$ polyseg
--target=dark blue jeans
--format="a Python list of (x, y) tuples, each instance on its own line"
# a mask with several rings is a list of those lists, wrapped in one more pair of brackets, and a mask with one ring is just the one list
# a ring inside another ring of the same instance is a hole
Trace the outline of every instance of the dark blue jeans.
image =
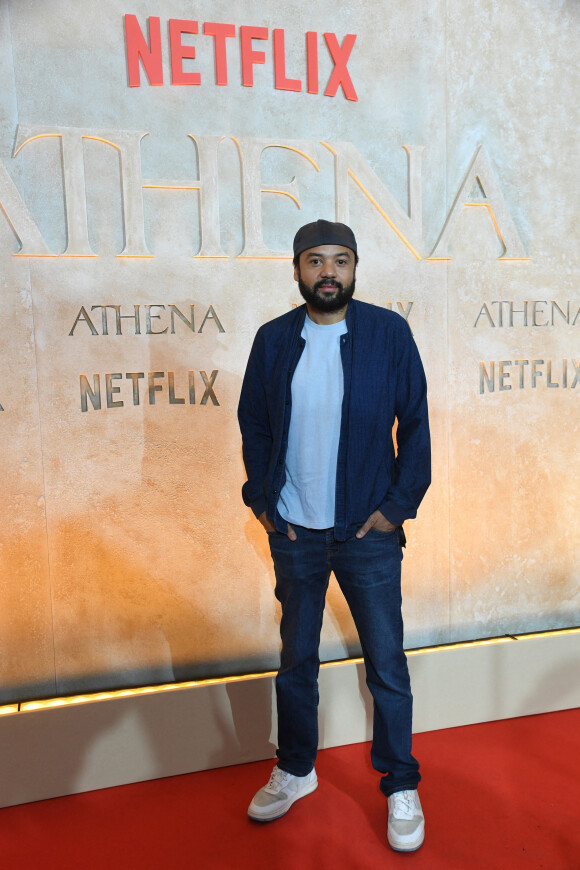
[(360, 540), (354, 537), (340, 543), (334, 539), (333, 529), (315, 530), (294, 526), (298, 539), (293, 542), (280, 532), (269, 533), (270, 547), (276, 574), (276, 595), (282, 606), (281, 632), (282, 644), (280, 669), (276, 679), (278, 719), (278, 761), (280, 768), (298, 776), (308, 775), (315, 763), (318, 741), (318, 696), (319, 644), (325, 600), (330, 574), (333, 570), (350, 609), (359, 635), (366, 668), (366, 681), (374, 701), (374, 717), (371, 759), (374, 768), (383, 774), (380, 786), (385, 796), (406, 789), (415, 789), (420, 779), (419, 765), (411, 753), (412, 735), (412, 697), (407, 663), (403, 648), (403, 624), (401, 612), (401, 568), (402, 552), (396, 532), (383, 532), (372, 529)]

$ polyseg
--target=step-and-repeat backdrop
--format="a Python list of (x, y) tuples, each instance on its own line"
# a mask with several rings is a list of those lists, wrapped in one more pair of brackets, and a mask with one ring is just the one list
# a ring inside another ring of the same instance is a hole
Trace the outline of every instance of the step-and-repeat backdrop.
[[(403, 567), (407, 647), (567, 626), (578, 622), (580, 499), (577, 474), (580, 387), (579, 196), (578, 169), (580, 8), (576, 2), (429, 0), (336, 3), (119, 0), (1, 0), (0, 5), (0, 343), (0, 471), (0, 700), (261, 670), (277, 665), (278, 616), (266, 536), (239, 497), (244, 475), (235, 409), (251, 341), (259, 325), (301, 302), (292, 274), (291, 241), (298, 226), (320, 217), (350, 222), (359, 240), (358, 296), (398, 312), (412, 327), (429, 379), (435, 480), (409, 532)], [(321, 651), (326, 660), (358, 654), (356, 635), (338, 589), (330, 586)]]

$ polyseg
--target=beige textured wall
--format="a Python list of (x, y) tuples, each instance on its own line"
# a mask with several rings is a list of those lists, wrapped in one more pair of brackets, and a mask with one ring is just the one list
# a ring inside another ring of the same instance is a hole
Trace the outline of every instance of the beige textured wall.
[[(259, 324), (299, 302), (287, 253), (297, 226), (320, 216), (350, 220), (360, 242), (359, 297), (408, 315), (429, 376), (435, 480), (409, 533), (404, 565), (407, 646), (578, 624), (578, 489), (575, 478), (580, 388), (578, 218), (580, 199), (577, 176), (580, 9), (576, 2), (355, 2), (338, 11), (334, 4), (205, 2), (72, 4), (59, 0), (0, 0), (0, 201), (7, 219), (0, 219), (0, 387), (3, 497), (0, 501), (0, 696), (1, 700), (262, 669), (276, 664), (278, 644), (273, 578), (264, 534), (239, 499), (243, 473), (235, 409), (251, 340)], [(161, 18), (164, 85), (128, 87), (124, 14), (135, 14), (145, 34), (148, 15)], [(271, 31), (285, 29), (287, 77), (306, 79), (305, 33), (318, 32), (320, 93), (275, 89)], [(197, 52), (183, 67), (201, 74), (201, 85), (171, 85), (168, 20), (194, 17), (201, 33), (183, 37)], [(327, 660), (357, 653), (356, 639), (340, 593), (332, 586), (324, 625), (323, 654)], [(323, 95), (333, 68), (324, 33), (357, 34), (347, 66), (358, 100)], [(253, 49), (265, 51), (265, 63), (254, 67), (254, 87), (241, 86), (240, 26), (268, 27), (268, 41), (254, 40)], [(205, 21), (233, 24), (236, 37), (227, 40), (228, 86), (215, 84), (213, 38), (202, 33)], [(100, 375), (101, 410), (80, 391)], [(130, 316), (139, 305), (140, 335)]]

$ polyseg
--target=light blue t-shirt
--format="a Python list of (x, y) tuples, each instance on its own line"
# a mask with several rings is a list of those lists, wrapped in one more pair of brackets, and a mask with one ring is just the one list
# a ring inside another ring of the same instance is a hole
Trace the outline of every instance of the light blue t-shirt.
[(320, 529), (334, 527), (336, 473), (344, 386), (339, 337), (347, 332), (346, 320), (326, 325), (315, 324), (307, 315), (301, 335), (306, 343), (292, 380), (292, 408), (286, 459), (286, 481), (281, 491), (278, 509), (281, 516), (289, 522), (309, 528)]

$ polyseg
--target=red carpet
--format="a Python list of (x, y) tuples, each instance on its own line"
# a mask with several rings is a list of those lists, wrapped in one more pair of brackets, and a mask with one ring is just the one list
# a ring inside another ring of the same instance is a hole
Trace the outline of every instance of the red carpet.
[(414, 749), (422, 764), (421, 796), (426, 818), (426, 839), (423, 848), (414, 854), (394, 854), (386, 843), (386, 802), (378, 790), (378, 778), (370, 766), (367, 743), (321, 751), (317, 765), (319, 789), (296, 804), (282, 820), (262, 825), (250, 822), (245, 815), (252, 793), (266, 781), (273, 763), (264, 762), (153, 781), (0, 810), (0, 859), (3, 867), (90, 870), (94, 868), (194, 868), (198, 870), (311, 870), (371, 870), (388, 867), (422, 870), (497, 870), (504, 868), (545, 868), (549, 870), (575, 870), (580, 867), (580, 709), (415, 735)]

